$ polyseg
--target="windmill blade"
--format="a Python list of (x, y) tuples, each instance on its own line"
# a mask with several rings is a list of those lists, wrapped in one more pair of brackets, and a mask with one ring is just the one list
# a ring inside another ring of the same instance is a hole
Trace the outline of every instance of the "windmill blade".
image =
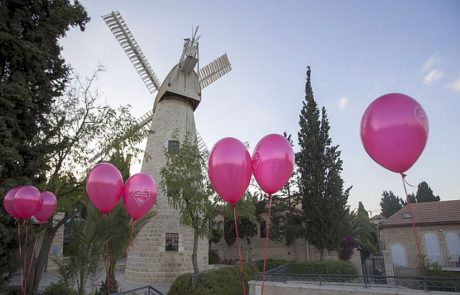
[(204, 141), (199, 133), (197, 131), (196, 135), (197, 139), (197, 144), (199, 151), (203, 154), (208, 154), (209, 152), (209, 151)]
[(158, 78), (149, 64), (133, 36), (122, 17), (120, 13), (117, 11), (103, 16), (101, 16), (129, 58), (134, 67), (144, 82), (151, 94), (157, 92), (160, 87), (160, 83)]
[(200, 69), (199, 74), (199, 78), (201, 89), (205, 88), (218, 79), (227, 73), (231, 71), (231, 65), (226, 54), (224, 54), (204, 67)]

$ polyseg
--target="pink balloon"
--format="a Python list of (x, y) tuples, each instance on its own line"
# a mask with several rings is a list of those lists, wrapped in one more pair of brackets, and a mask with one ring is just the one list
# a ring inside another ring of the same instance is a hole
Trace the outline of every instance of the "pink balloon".
[(279, 134), (271, 134), (262, 138), (257, 144), (253, 153), (252, 164), (255, 178), (262, 190), (268, 194), (273, 194), (282, 188), (287, 182), (291, 176), (294, 168), (294, 153), (289, 141)]
[(212, 187), (225, 201), (232, 205), (242, 198), (249, 185), (252, 173), (251, 160), (249, 153), (246, 148), (238, 139), (228, 137), (220, 140), (215, 144), (210, 154), (208, 162), (208, 173)]
[(9, 190), (4, 197), (3, 202), (4, 207), (7, 213), (11, 216), (15, 218), (20, 218), (19, 214), (16, 211), (14, 207), (13, 199), (16, 193), (21, 187), (20, 185)]
[(109, 163), (100, 163), (92, 168), (88, 175), (86, 182), (86, 189), (91, 202), (102, 214), (106, 214), (114, 208), (122, 196), (123, 190), (123, 181), (122, 176), (117, 167)]
[(38, 212), (42, 205), (42, 199), (40, 198), (40, 194), (39, 190), (32, 186), (21, 186), (14, 196), (13, 199), (14, 208), (19, 217), (23, 219), (28, 219), (33, 216), (37, 212)]
[(137, 220), (146, 214), (152, 208), (156, 201), (157, 195), (157, 190), (156, 183), (150, 175), (143, 173), (139, 173), (131, 176), (127, 181), (124, 188), (123, 203), (128, 213), (132, 218), (133, 220)]
[(42, 200), (42, 205), (40, 209), (37, 213), (34, 214), (34, 216), (38, 221), (43, 222), (48, 220), (55, 212), (57, 205), (57, 200), (54, 194), (48, 191), (45, 191), (40, 194), (40, 196)]
[(402, 173), (408, 170), (416, 161), (423, 151), (426, 144), (429, 130), (427, 115), (420, 104), (415, 100), (407, 95), (396, 93), (390, 93), (382, 96), (378, 98), (369, 105), (364, 114), (361, 123), (361, 140), (366, 151), (373, 160), (385, 168), (393, 172)]

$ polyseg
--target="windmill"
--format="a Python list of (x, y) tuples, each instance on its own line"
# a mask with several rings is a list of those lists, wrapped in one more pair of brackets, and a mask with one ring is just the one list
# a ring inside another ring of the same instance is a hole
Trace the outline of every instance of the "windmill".
[[(208, 86), (231, 70), (231, 66), (225, 53), (201, 69), (199, 67), (199, 37), (196, 29), (192, 34), (191, 38), (184, 39), (184, 43), (182, 53), (178, 62), (170, 71), (161, 84), (119, 12), (113, 12), (102, 17), (127, 55), (149, 91), (155, 98), (152, 109), (138, 119), (138, 128), (149, 128), (152, 132), (148, 135), (144, 159), (142, 165), (141, 171), (152, 175), (158, 185), (160, 181), (160, 170), (165, 164), (165, 147), (172, 153), (179, 148), (180, 142), (187, 135), (193, 137), (197, 136), (194, 118), (194, 111), (201, 101), (201, 90)], [(128, 256), (125, 274), (127, 278), (137, 281), (151, 283), (173, 281), (177, 275), (193, 270), (191, 259), (193, 247), (193, 231), (190, 227), (180, 225), (178, 211), (169, 205), (167, 198), (160, 187), (158, 194), (155, 210), (157, 214), (145, 225), (134, 241), (134, 246)], [(206, 240), (200, 240), (198, 247), (198, 263), (201, 271), (208, 268), (208, 245)], [(198, 135), (200, 149), (206, 147)], [(100, 153), (93, 158), (99, 158)]]

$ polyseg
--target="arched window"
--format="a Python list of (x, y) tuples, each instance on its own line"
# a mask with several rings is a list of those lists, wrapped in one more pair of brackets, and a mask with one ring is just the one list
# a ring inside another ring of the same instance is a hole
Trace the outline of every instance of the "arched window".
[(457, 232), (450, 231), (446, 233), (446, 241), (449, 258), (450, 261), (455, 261), (460, 262), (460, 242), (459, 233)]
[(390, 249), (393, 263), (394, 266), (407, 266), (407, 262), (406, 255), (404, 247), (400, 244), (393, 244)]
[(442, 257), (440, 249), (440, 246), (437, 234), (431, 232), (429, 233), (425, 233), (424, 236), (426, 255), (427, 258), (430, 263), (435, 263), (442, 262)]

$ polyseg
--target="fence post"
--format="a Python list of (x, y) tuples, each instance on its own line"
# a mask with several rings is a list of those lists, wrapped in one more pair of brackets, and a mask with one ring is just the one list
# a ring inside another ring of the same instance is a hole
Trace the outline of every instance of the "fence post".
[(428, 287), (428, 285), (426, 279), (427, 278), (423, 278), (423, 287), (425, 292), (429, 292)]
[(363, 287), (368, 288), (368, 278), (366, 274), (363, 278), (364, 278), (364, 279), (365, 286)]
[(319, 281), (321, 287), (322, 285), (322, 278), (323, 277), (319, 276)]

